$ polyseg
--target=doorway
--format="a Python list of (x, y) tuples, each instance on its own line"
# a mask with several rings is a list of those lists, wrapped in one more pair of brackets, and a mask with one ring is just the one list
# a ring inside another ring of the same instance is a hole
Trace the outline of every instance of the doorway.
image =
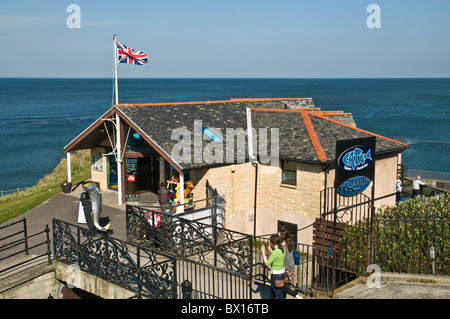
[(160, 176), (159, 165), (160, 157), (154, 156), (147, 156), (143, 155), (138, 157), (127, 157), (125, 160), (125, 191), (127, 201), (143, 201), (143, 198), (148, 198), (144, 201), (155, 201), (155, 193), (156, 195), (159, 187), (159, 180)]

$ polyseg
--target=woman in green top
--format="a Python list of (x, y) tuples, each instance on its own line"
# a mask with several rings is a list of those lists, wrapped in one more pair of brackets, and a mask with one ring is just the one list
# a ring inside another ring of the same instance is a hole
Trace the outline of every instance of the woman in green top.
[(263, 258), (265, 265), (271, 268), (271, 282), (270, 299), (285, 299), (285, 296), (283, 292), (283, 288), (279, 288), (275, 287), (275, 280), (285, 280), (285, 269), (284, 264), (285, 254), (284, 250), (282, 246), (282, 238), (278, 235), (271, 235), (268, 250), (270, 255), (268, 260), (265, 253), (265, 246), (263, 245), (261, 246), (261, 250)]

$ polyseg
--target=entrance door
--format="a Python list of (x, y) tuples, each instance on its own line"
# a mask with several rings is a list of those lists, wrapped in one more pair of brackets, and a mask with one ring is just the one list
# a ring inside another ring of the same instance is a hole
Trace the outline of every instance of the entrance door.
[(154, 193), (158, 192), (159, 184), (159, 157), (139, 157), (137, 163), (137, 174), (136, 178), (137, 188), (138, 191), (150, 191)]

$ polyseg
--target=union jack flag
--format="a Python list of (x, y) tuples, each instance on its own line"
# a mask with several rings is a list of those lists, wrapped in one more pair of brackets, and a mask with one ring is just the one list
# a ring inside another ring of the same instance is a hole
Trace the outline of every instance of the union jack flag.
[(118, 63), (124, 63), (128, 64), (141, 65), (148, 64), (147, 54), (144, 54), (146, 53), (140, 51), (134, 50), (128, 47), (117, 42), (116, 43), (118, 55)]

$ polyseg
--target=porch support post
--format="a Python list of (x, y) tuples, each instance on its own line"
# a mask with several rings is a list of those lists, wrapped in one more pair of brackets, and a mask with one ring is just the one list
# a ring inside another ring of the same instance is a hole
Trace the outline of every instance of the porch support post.
[(184, 175), (181, 171), (180, 176), (180, 194), (181, 192), (180, 204), (184, 204), (185, 200), (184, 202)]
[(117, 169), (118, 191), (118, 204), (122, 204), (123, 203), (122, 196), (123, 189), (122, 180), (122, 162), (121, 141), (120, 119), (120, 118), (118, 114), (116, 112), (116, 135), (117, 139), (116, 144), (116, 155)]
[(71, 178), (71, 152), (69, 152), (71, 151), (67, 152), (67, 169), (68, 179), (68, 183), (71, 183), (72, 179)]

